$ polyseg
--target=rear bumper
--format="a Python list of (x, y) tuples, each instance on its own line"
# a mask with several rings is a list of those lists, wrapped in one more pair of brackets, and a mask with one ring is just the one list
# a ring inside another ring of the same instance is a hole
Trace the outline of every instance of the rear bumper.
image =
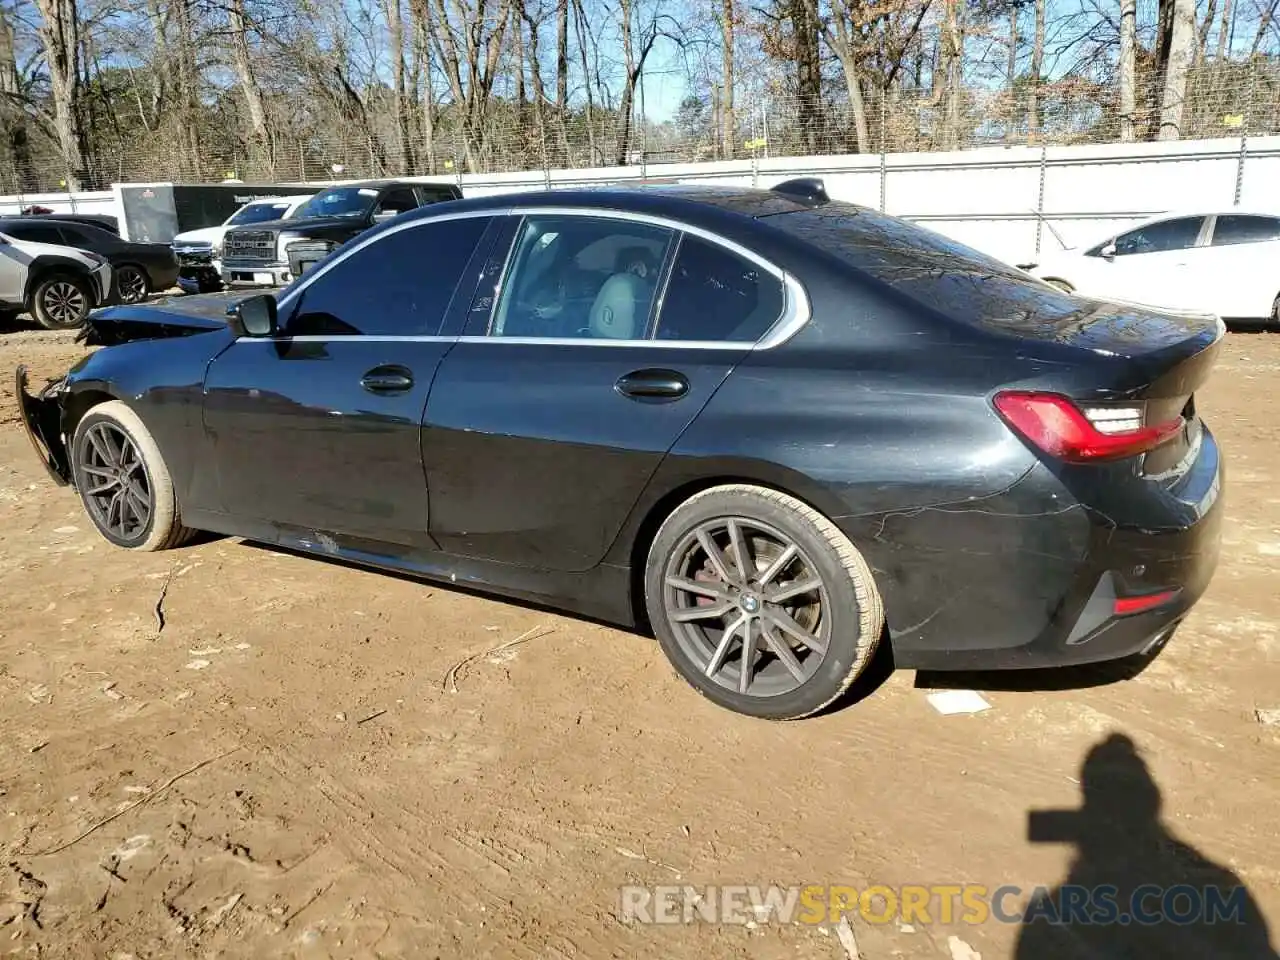
[[(895, 660), (899, 666), (931, 670), (990, 670), (1057, 667), (1113, 660), (1147, 652), (1163, 644), (1208, 588), (1219, 561), (1225, 473), (1216, 443), (1206, 429), (1204, 445), (1194, 468), (1155, 508), (1167, 517), (1158, 527), (1117, 524), (1082, 506), (1035, 516), (1019, 512), (1007, 541), (1007, 551), (950, 556), (947, 572), (937, 571), (935, 583), (959, 580), (965, 585), (958, 598), (949, 599), (926, 624), (894, 633), (893, 601), (886, 595)], [(1125, 612), (1146, 597), (1160, 601), (1139, 612)], [(1055, 502), (1062, 503), (1062, 489), (1057, 487)]]

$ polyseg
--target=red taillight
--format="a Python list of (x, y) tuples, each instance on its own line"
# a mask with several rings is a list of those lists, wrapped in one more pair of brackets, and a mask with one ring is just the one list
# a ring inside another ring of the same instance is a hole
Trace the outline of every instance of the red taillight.
[(1142, 425), (1141, 407), (1134, 409), (1132, 421), (1116, 418), (1112, 409), (1100, 408), (1096, 423), (1068, 398), (1051, 393), (1007, 391), (996, 395), (994, 403), (1001, 416), (1027, 440), (1049, 455), (1072, 462), (1091, 462), (1129, 457), (1148, 452), (1177, 435), (1185, 423), (1181, 416), (1157, 425)]
[(1178, 591), (1172, 590), (1151, 594), (1117, 598), (1114, 602), (1114, 615), (1119, 616), (1125, 616), (1144, 612), (1167, 603), (1177, 595)]

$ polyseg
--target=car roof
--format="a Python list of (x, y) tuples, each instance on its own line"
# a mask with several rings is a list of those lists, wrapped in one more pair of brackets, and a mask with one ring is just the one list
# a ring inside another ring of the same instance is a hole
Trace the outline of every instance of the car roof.
[(317, 188), (317, 192), (323, 189), (328, 189), (336, 187), (372, 187), (395, 186), (411, 186), (420, 185), (412, 181), (393, 179), (369, 179), (371, 180), (347, 181), (336, 182), (324, 187)]
[[(19, 215), (1, 215), (0, 220), (3, 224), (34, 225), (49, 224), (53, 215), (23, 216)], [(75, 225), (103, 229), (97, 221), (68, 217), (60, 217), (52, 220), (53, 223), (68, 223)]]
[[(522, 191), (447, 201), (448, 210), (501, 210), (508, 207), (568, 207), (643, 214), (682, 220), (696, 226), (711, 228), (733, 224), (744, 227), (752, 220), (779, 214), (810, 209), (813, 205), (772, 190), (708, 185), (662, 184), (615, 185)], [(428, 218), (444, 212), (441, 204), (434, 204), (407, 215)]]
[(1226, 207), (1217, 207), (1175, 208), (1146, 217), (1144, 222), (1187, 217), (1226, 216), (1235, 215), (1280, 217), (1280, 206), (1273, 207), (1261, 206), (1246, 206)]

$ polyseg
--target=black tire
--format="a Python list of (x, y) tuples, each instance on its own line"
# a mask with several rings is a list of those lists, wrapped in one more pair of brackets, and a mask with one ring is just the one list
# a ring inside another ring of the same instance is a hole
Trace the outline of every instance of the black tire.
[[(826, 517), (792, 496), (768, 488), (732, 483), (702, 491), (679, 506), (661, 525), (649, 550), (644, 577), (646, 610), (660, 644), (677, 671), (704, 696), (723, 707), (750, 716), (775, 720), (796, 719), (818, 712), (842, 695), (870, 662), (884, 626), (883, 604), (868, 564), (846, 536)], [(736, 543), (746, 555), (745, 576), (739, 576)], [(717, 551), (722, 577), (706, 546), (708, 538)], [(743, 673), (743, 654), (750, 644), (750, 669)]]
[(117, 294), (121, 303), (134, 304), (144, 302), (150, 292), (150, 280), (145, 270), (140, 266), (133, 264), (126, 264), (120, 266), (115, 272)]
[(1270, 321), (1270, 329), (1280, 331), (1280, 295), (1277, 295), (1273, 305)]
[(36, 283), (31, 296), (31, 313), (40, 325), (50, 330), (73, 329), (81, 326), (94, 305), (94, 290), (89, 278), (62, 271), (46, 275)]
[[(71, 445), (72, 477), (87, 515), (107, 541), (127, 549), (149, 552), (181, 546), (196, 533), (182, 525), (179, 507), (169, 471), (150, 432), (136, 413), (121, 401), (108, 401), (90, 409), (77, 425)], [(145, 500), (147, 517), (143, 518), (137, 505)], [(127, 475), (128, 492), (119, 479)], [(119, 500), (115, 509), (108, 503)]]

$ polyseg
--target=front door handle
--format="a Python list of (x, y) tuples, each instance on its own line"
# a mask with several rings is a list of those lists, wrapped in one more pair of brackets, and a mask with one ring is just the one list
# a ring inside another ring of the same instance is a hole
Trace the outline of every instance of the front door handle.
[(365, 373), (361, 380), (361, 387), (373, 393), (390, 393), (406, 391), (414, 385), (411, 371), (401, 366), (395, 365), (384, 365), (372, 369)]
[(689, 382), (683, 375), (676, 371), (661, 369), (645, 369), (626, 374), (616, 382), (615, 388), (620, 394), (642, 402), (660, 402), (676, 400), (684, 396), (689, 391)]

